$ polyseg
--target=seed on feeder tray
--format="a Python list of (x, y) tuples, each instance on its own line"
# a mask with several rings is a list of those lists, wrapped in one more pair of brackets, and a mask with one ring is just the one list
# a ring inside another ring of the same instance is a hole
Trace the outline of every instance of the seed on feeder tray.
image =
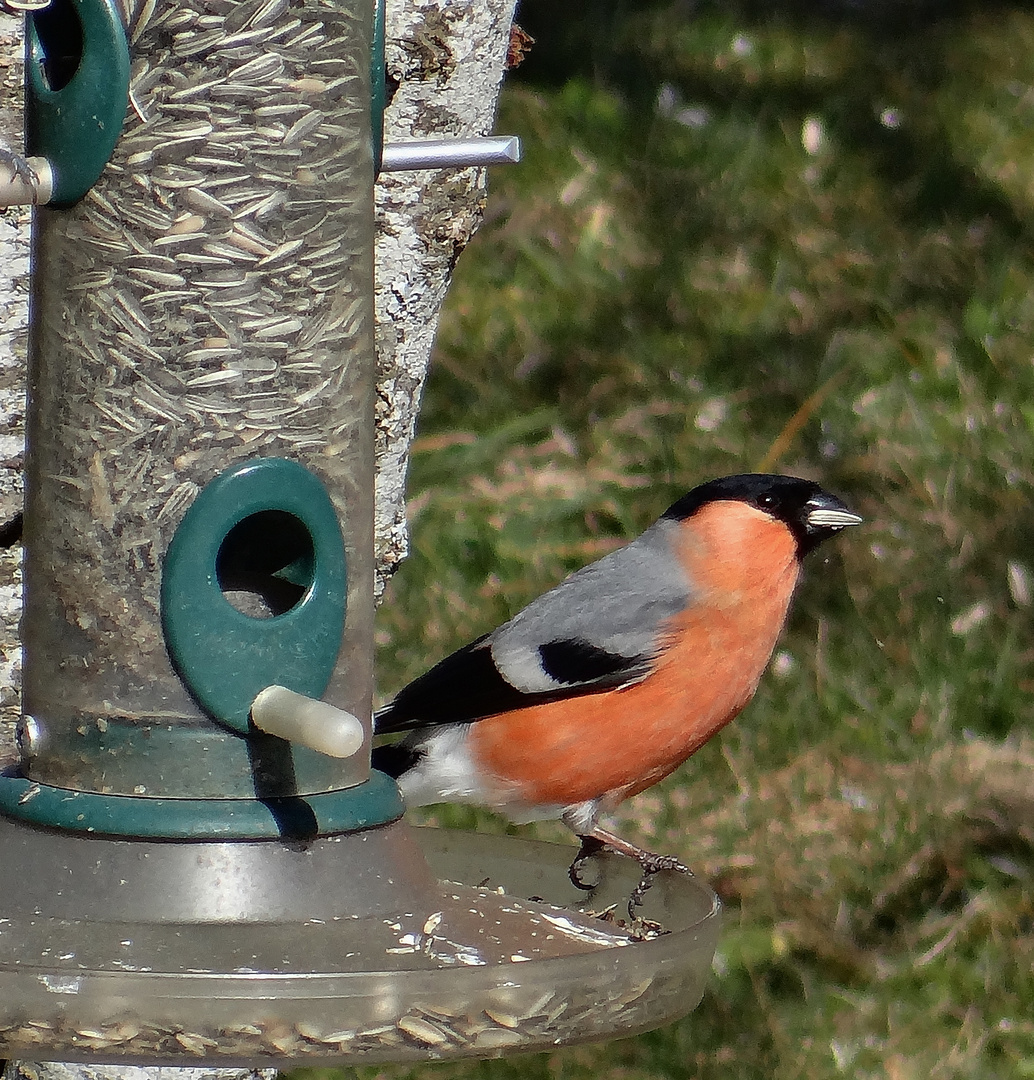
[(206, 121), (202, 122), (190, 121), (180, 121), (160, 129), (169, 144), (176, 144), (188, 141), (196, 141), (204, 139), (211, 135), (214, 129), (212, 124)]
[(257, 268), (264, 268), (283, 261), (302, 247), (305, 241), (302, 239), (293, 239), (285, 242), (277, 247), (257, 264)]
[[(314, 49), (325, 41), (325, 36), (320, 31), (320, 25), (308, 25), (298, 34), (285, 43), (285, 49), (290, 51), (299, 50), (305, 51)], [(320, 62), (313, 60), (310, 66), (316, 67)]]
[(181, 9), (173, 8), (168, 17), (157, 24), (168, 33), (175, 33), (194, 26), (198, 18), (198, 13), (191, 8)]
[(194, 284), (202, 289), (209, 288), (223, 289), (246, 286), (252, 291), (253, 287), (249, 285), (248, 272), (242, 267), (231, 267), (226, 269), (210, 272), (197, 276), (194, 280)]
[(322, 94), (325, 90), (327, 85), (323, 80), (307, 77), (303, 77), (288, 82), (286, 88), (291, 91), (299, 93)]
[(325, 1041), (326, 1037), (318, 1026), (310, 1022), (304, 1021), (295, 1024), (295, 1031), (304, 1038), (308, 1039), (315, 1042), (321, 1042)]
[(326, 1045), (343, 1044), (351, 1043), (356, 1037), (357, 1032), (354, 1029), (350, 1030), (343, 1030), (329, 1033), (322, 1037), (320, 1041)]
[(252, 216), (259, 221), (263, 221), (271, 216), (283, 206), (286, 201), (287, 197), (283, 191), (276, 191), (255, 202), (250, 203), (235, 214), (236, 218)]
[(285, 145), (290, 145), (303, 140), (318, 130), (325, 120), (325, 116), (320, 110), (314, 109), (296, 121), (286, 133), (283, 140)]
[(196, 187), (186, 190), (184, 197), (186, 203), (195, 210), (204, 213), (228, 217), (232, 215), (230, 208), (200, 187)]
[(175, 35), (171, 50), (172, 55), (178, 59), (184, 59), (201, 54), (217, 46), (223, 40), (223, 33), (221, 29), (194, 34), (190, 32)]
[(476, 1048), (485, 1049), (499, 1049), (516, 1046), (524, 1041), (524, 1037), (519, 1032), (498, 1028), (487, 1028), (474, 1035), (473, 1044)]
[(272, 250), (267, 243), (245, 231), (244, 222), (235, 222), (233, 231), (227, 235), (226, 240), (228, 244), (238, 248), (247, 253), (263, 258), (271, 254)]
[(301, 320), (295, 319), (282, 320), (275, 324), (255, 331), (254, 334), (255, 339), (264, 341), (286, 335), (297, 333), (304, 325)]
[(218, 241), (208, 241), (203, 246), (203, 251), (209, 255), (221, 258), (234, 263), (241, 262), (251, 264), (255, 262), (259, 256), (245, 251), (241, 247)]
[(236, 1034), (260, 1037), (263, 1033), (262, 1029), (252, 1024), (242, 1024), (228, 1027), (224, 1030), (229, 1034)]
[(237, 58), (242, 59), (244, 55), (248, 55), (251, 50), (241, 51), (241, 46), (253, 45), (267, 41), (276, 34), (275, 28), (271, 29), (263, 29), (259, 28), (234, 34), (224, 37), (223, 47), (220, 51), (225, 55), (232, 49), (235, 54), (242, 52)]
[(102, 270), (92, 271), (85, 274), (78, 280), (70, 285), (71, 291), (95, 291), (110, 285), (114, 281), (115, 275), (114, 267)]
[(284, 1054), (289, 1055), (304, 1049), (304, 1044), (300, 1043), (296, 1035), (292, 1032), (287, 1032), (269, 1038), (270, 1044), (277, 1050)]
[[(197, 232), (188, 232), (180, 234), (172, 233), (155, 239), (154, 246), (163, 248), (167, 247), (180, 246), (195, 243), (200, 239), (204, 238), (205, 234), (199, 231)], [(176, 261), (180, 261), (179, 256), (174, 256)]]
[(205, 1040), (198, 1036), (189, 1034), (182, 1032), (178, 1032), (174, 1034), (175, 1041), (189, 1053), (200, 1055), (204, 1054), (210, 1040)]
[(233, 82), (241, 84), (267, 82), (283, 72), (284, 66), (284, 60), (274, 52), (266, 55), (261, 55), (235, 69), (229, 73), (228, 78)]
[(450, 1041), (449, 1037), (441, 1028), (429, 1021), (413, 1016), (405, 1016), (398, 1021), (397, 1025), (400, 1030), (409, 1037), (426, 1046), (433, 1047), (446, 1045)]
[(273, 142), (278, 143), (282, 141), (287, 129), (283, 124), (274, 124), (273, 125), (256, 127), (253, 132), (267, 142)]
[(168, 96), (168, 102), (176, 102), (187, 101), (199, 97), (203, 98), (213, 86), (218, 85), (221, 80), (217, 78), (197, 82), (174, 92)]
[(289, 0), (269, 0), (262, 4), (248, 22), (251, 27), (261, 27), (270, 24), (287, 10)]
[(126, 269), (129, 274), (147, 283), (167, 287), (183, 286), (187, 283), (182, 276), (176, 273), (159, 272), (137, 267), (131, 265)]
[(418, 1011), (424, 1016), (429, 1018), (434, 1022), (444, 1023), (447, 1028), (461, 1018), (470, 1020), (465, 1014), (459, 1014), (455, 1011), (446, 1009), (443, 1005), (436, 1005), (422, 1004), (418, 1007)]
[(515, 1029), (521, 1024), (521, 1019), (505, 1013), (486, 1008), (484, 1012), (493, 1022), (507, 1029)]

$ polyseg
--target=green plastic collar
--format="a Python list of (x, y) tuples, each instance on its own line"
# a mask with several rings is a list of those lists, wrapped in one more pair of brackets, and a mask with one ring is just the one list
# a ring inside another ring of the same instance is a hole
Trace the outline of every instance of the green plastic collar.
[[(163, 572), (161, 599), (163, 627), (170, 656), (188, 688), (208, 714), (239, 732), (250, 731), (249, 709), (257, 693), (275, 683), (315, 699), (323, 696), (338, 658), (344, 625), (346, 594), (346, 559), (337, 514), (322, 482), (302, 465), (288, 459), (265, 458), (233, 466), (207, 485), (188, 509), (168, 549)], [(244, 521), (255, 527), (238, 545), (248, 561), (276, 560), (279, 550), (289, 562), (265, 569), (266, 577), (305, 587), (301, 599), (289, 610), (269, 618), (253, 618), (231, 605), (220, 586), (218, 570), (220, 551), (232, 530)], [(284, 520), (276, 512), (287, 515), (306, 530), (312, 546), (300, 559), (291, 543), (284, 543)]]
[(373, 148), (374, 177), (379, 173), (382, 161), (384, 117), (386, 105), (385, 19), (385, 0), (376, 0), (374, 14), (371, 60), (371, 133)]
[(395, 782), (381, 772), (371, 771), (369, 781), (349, 789), (304, 797), (258, 799), (172, 799), (105, 795), (53, 787), (20, 777), (0, 776), (0, 813), (37, 825), (99, 835), (174, 840), (245, 840), (278, 839), (306, 840), (321, 836), (358, 831), (398, 820), (405, 808)]

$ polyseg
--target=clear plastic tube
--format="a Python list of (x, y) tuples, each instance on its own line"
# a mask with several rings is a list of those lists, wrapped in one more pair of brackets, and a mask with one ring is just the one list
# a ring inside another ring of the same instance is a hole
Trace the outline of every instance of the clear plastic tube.
[[(96, 738), (98, 725), (208, 727), (168, 659), (160, 623), (159, 592), (163, 555), (184, 512), (204, 485), (234, 462), (261, 456), (293, 457), (320, 476), (339, 511), (349, 563), (348, 611), (341, 654), (325, 699), (369, 722), (372, 679), (372, 157), (369, 132), (370, 4), (273, 0), (158, 0), (132, 27), (131, 107), (114, 156), (95, 188), (71, 209), (42, 208), (36, 218), (28, 425), (24, 703), (46, 734), (28, 768), (39, 780), (73, 785), (84, 732)], [(340, 786), (360, 782), (368, 766), (360, 756), (339, 768)], [(83, 786), (132, 793), (131, 778), (90, 779), (87, 769)]]

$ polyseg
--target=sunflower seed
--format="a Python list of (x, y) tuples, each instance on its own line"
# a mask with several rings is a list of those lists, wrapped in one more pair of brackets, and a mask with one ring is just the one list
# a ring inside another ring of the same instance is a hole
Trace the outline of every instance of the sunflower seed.
[(284, 72), (284, 63), (283, 58), (275, 53), (259, 56), (229, 73), (229, 80), (242, 84), (267, 82)]
[(450, 1040), (449, 1035), (436, 1024), (415, 1016), (404, 1016), (397, 1023), (399, 1030), (422, 1045), (430, 1047), (446, 1046)]
[(203, 214), (210, 214), (228, 217), (232, 215), (230, 208), (202, 188), (193, 186), (184, 193), (184, 202), (193, 209)]

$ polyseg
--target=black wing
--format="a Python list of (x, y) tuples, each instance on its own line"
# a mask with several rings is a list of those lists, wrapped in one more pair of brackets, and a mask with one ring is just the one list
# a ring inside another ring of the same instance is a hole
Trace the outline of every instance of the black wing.
[(533, 704), (627, 685), (645, 679), (667, 639), (667, 626), (691, 601), (692, 589), (670, 547), (670, 536), (679, 526), (661, 520), (631, 544), (582, 569), (540, 597), (499, 628), (449, 656), (404, 688), (375, 718), (375, 731), (380, 734), (451, 723), (466, 723)]
[(526, 706), (589, 692), (607, 689), (637, 681), (649, 673), (651, 657), (628, 657), (608, 652), (580, 639), (562, 639), (544, 643), (537, 649), (541, 670), (553, 684), (548, 690), (527, 691), (511, 685), (497, 669), (487, 635), (447, 657), (408, 685), (387, 705), (376, 713), (375, 728), (377, 735), (405, 731), (432, 725), (470, 722)]

